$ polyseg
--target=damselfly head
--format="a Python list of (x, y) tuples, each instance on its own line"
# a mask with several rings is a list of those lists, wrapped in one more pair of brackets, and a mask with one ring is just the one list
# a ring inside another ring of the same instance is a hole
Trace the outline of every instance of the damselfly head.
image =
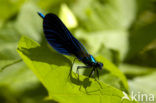
[(97, 69), (98, 67), (101, 71), (103, 67), (103, 63), (98, 62), (97, 65)]

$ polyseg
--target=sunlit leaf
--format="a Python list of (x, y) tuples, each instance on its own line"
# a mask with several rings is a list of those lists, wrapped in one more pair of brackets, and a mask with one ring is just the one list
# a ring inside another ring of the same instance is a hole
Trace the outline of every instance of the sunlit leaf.
[(75, 17), (72, 12), (66, 4), (62, 4), (61, 7), (59, 15), (60, 18), (67, 27), (67, 28), (71, 29), (69, 28), (74, 28), (78, 26), (78, 23)]
[[(70, 66), (71, 64), (69, 60), (62, 56), (54, 52), (50, 49), (45, 46), (41, 46), (37, 43), (27, 38), (24, 37), (20, 40), (19, 44), (18, 49), (17, 49), (20, 55), (23, 59), (24, 61), (29, 67), (36, 75), (47, 89), (51, 98), (62, 103), (67, 103), (65, 102), (71, 103), (88, 102), (92, 103), (99, 102), (111, 103), (115, 103), (120, 102), (123, 95), (122, 91), (119, 90), (113, 87), (108, 85), (105, 83), (101, 81), (98, 82), (93, 79), (80, 75), (79, 81), (77, 77), (77, 76), (78, 75), (73, 72), (72, 71), (70, 75)], [(108, 62), (102, 60), (105, 64), (111, 66), (108, 68), (115, 68)], [(129, 103), (131, 101), (124, 100), (123, 102)], [(70, 97), (70, 98), (67, 97), (71, 96)]]
[(129, 28), (129, 27), (134, 19), (135, 17), (136, 12), (135, 5), (135, 1), (133, 0), (112, 0), (87, 0), (84, 2), (83, 0), (79, 0), (79, 1), (74, 2), (72, 6), (73, 10), (75, 14), (78, 18), (79, 19), (81, 24), (86, 30), (90, 31), (94, 31), (115, 29), (119, 29), (123, 30)]
[(102, 49), (101, 46), (103, 45), (107, 48), (115, 50), (119, 52), (119, 56), (121, 60), (123, 60), (127, 54), (128, 50), (128, 32), (120, 30), (109, 30), (94, 32), (89, 33), (81, 30), (79, 30), (75, 33), (78, 38), (85, 40), (88, 48), (90, 52), (94, 53), (93, 54), (98, 52), (100, 48), (101, 49)]
[[(156, 94), (156, 90), (155, 85), (156, 87), (156, 82), (154, 82), (156, 78), (156, 72), (152, 72), (154, 73), (145, 76), (141, 76), (136, 78), (132, 80), (129, 80), (130, 89), (131, 93), (133, 91), (135, 93), (146, 94), (148, 96), (151, 94), (155, 96)], [(156, 99), (154, 96), (154, 101)]]
[(42, 26), (41, 27), (42, 23), (42, 17), (41, 19), (37, 13), (37, 12), (41, 11), (40, 10), (37, 6), (32, 3), (25, 3), (22, 7), (19, 14), (17, 18), (16, 24), (16, 28), (18, 32), (22, 35), (26, 35), (34, 39), (35, 40), (39, 41), (41, 40)]

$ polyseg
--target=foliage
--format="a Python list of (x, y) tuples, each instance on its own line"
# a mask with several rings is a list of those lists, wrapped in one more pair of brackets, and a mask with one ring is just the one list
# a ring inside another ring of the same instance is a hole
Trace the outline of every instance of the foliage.
[[(70, 70), (70, 66), (71, 62), (69, 60), (62, 56), (56, 53), (51, 51), (51, 49), (45, 46), (41, 46), (37, 43), (27, 38), (23, 37), (22, 37), (19, 43), (18, 49), (17, 49), (20, 55), (24, 61), (37, 76), (46, 88), (48, 90), (50, 97), (51, 98), (62, 103), (67, 103), (65, 102), (72, 103), (87, 102), (92, 103), (99, 102), (114, 103), (119, 102), (121, 101), (123, 96), (122, 91), (119, 90), (107, 84), (105, 84), (105, 80), (104, 79), (110, 79), (109, 83), (114, 82), (113, 77), (114, 75), (114, 78), (118, 78), (118, 80), (123, 86), (122, 88), (128, 89), (126, 80), (122, 73), (112, 64), (106, 60), (101, 57), (97, 59), (104, 63), (107, 71), (101, 71), (101, 74), (106, 74), (104, 75), (109, 77), (105, 78), (104, 76), (100, 76), (100, 81), (95, 81), (94, 79), (85, 77), (81, 75), (79, 77), (79, 81), (77, 76), (77, 74), (71, 71)], [(126, 102), (128, 101), (122, 101), (124, 102), (122, 103)], [(108, 73), (106, 72), (110, 72), (110, 74)], [(69, 97), (70, 95), (70, 98), (66, 98)]]
[[(123, 95), (122, 91), (126, 92), (130, 95), (131, 91), (152, 94), (156, 95), (155, 81), (156, 63), (155, 65), (156, 57), (156, 37), (155, 33), (156, 23), (156, 0), (84, 0), (59, 0), (0, 0), (0, 100), (4, 103), (39, 103), (52, 102), (56, 103), (57, 101), (62, 102), (68, 101), (73, 103), (80, 102), (99, 102), (104, 100), (107, 103), (120, 103)], [(51, 12), (58, 15), (76, 38), (82, 42), (90, 53), (99, 61), (104, 62), (104, 68), (100, 73), (100, 78), (96, 81), (91, 78), (87, 78), (88, 74), (91, 70), (80, 70), (80, 81), (78, 81), (75, 71), (77, 65), (84, 65), (77, 61), (74, 66), (73, 70), (71, 73), (71, 77), (68, 77), (70, 70), (71, 63), (73, 59), (72, 57), (64, 56), (57, 53), (48, 45), (43, 35), (42, 20), (37, 14), (38, 10), (44, 14)], [(125, 100), (123, 102), (129, 103), (131, 101)], [(70, 95), (72, 98), (65, 98)], [(99, 90), (90, 93), (93, 90)], [(64, 94), (61, 96), (57, 94)]]

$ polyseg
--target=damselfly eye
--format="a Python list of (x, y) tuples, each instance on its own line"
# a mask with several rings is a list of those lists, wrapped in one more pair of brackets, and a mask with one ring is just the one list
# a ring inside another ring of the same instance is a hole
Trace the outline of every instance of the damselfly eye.
[(100, 66), (103, 67), (103, 63), (100, 63)]
[(102, 69), (103, 65), (103, 63), (98, 63), (100, 69)]

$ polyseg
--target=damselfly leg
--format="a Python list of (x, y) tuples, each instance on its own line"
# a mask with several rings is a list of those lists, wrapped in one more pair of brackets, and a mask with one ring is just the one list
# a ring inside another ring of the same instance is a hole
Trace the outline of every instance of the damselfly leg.
[(79, 78), (79, 69), (88, 68), (90, 68), (90, 66), (78, 66), (77, 69), (76, 73), (78, 74), (78, 80)]

